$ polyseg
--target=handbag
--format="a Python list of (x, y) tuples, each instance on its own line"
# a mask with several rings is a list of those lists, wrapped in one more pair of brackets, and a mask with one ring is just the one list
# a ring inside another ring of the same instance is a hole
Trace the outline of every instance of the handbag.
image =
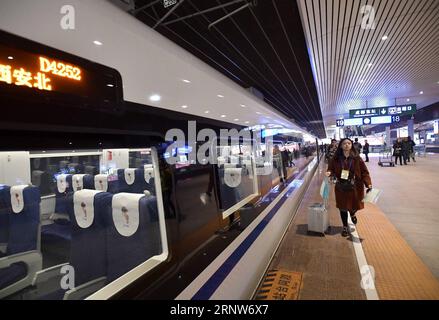
[(343, 192), (350, 192), (355, 190), (355, 184), (354, 179), (344, 180), (339, 179), (336, 183), (335, 187), (336, 189), (337, 190)]

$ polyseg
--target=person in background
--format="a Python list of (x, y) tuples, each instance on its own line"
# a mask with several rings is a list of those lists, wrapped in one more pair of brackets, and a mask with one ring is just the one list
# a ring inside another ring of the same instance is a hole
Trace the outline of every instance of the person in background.
[(273, 165), (275, 169), (276, 167), (281, 183), (285, 182), (282, 174), (282, 155), (278, 145), (275, 145), (273, 149)]
[(404, 161), (404, 165), (407, 165), (407, 160), (409, 160), (410, 147), (408, 142), (407, 138), (403, 138), (402, 141), (402, 156)]
[(408, 158), (408, 162), (410, 162), (410, 158), (412, 158), (414, 162), (416, 162), (415, 158), (414, 147), (416, 145), (414, 141), (411, 138), (411, 136), (408, 136), (407, 140), (408, 140), (409, 154)]
[(284, 149), (281, 153), (282, 165), (283, 174), (285, 179), (287, 178), (287, 167), (289, 167), (289, 158), (288, 151), (285, 147)]
[(393, 155), (395, 158), (395, 165), (397, 165), (397, 160), (399, 159), (400, 161), (400, 165), (402, 165), (402, 142), (400, 138), (398, 138), (394, 144), (393, 147)]
[(338, 147), (337, 140), (333, 139), (331, 141), (331, 145), (328, 146), (328, 150), (327, 150), (325, 158), (328, 163), (332, 159), (336, 152)]
[(358, 142), (358, 138), (355, 138), (355, 141), (353, 145), (355, 149), (356, 149), (358, 154), (361, 154), (362, 147), (361, 143)]
[(368, 158), (369, 150), (369, 145), (367, 140), (365, 140), (365, 144), (363, 149), (363, 153), (364, 153), (366, 158), (365, 162), (369, 162), (369, 156)]
[(336, 207), (340, 210), (340, 214), (343, 226), (342, 236), (348, 236), (349, 231), (348, 224), (348, 211), (351, 216), (351, 219), (354, 224), (357, 224), (356, 212), (364, 208), (364, 202), (362, 202), (364, 195), (364, 187), (366, 187), (368, 193), (372, 188), (372, 182), (367, 167), (357, 151), (353, 146), (353, 142), (348, 138), (344, 138), (340, 142), (335, 155), (330, 162), (326, 174), (329, 177), (333, 177), (337, 180), (335, 188)]

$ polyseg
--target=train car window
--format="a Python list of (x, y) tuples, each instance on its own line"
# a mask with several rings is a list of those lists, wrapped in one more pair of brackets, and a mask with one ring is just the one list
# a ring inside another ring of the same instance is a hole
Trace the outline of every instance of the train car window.
[(220, 206), (223, 211), (223, 219), (253, 199), (258, 193), (258, 188), (254, 153), (251, 146), (239, 145), (225, 146), (217, 147), (217, 166), (219, 182)]
[[(0, 169), (0, 298), (25, 299), (83, 299), (92, 294), (107, 299), (167, 259), (168, 250), (158, 157), (154, 148), (135, 149), (78, 150), (67, 152), (0, 152), (0, 168), (4, 168), (5, 164), (14, 169), (10, 175)], [(21, 181), (18, 186), (14, 181)]]
[(56, 154), (46, 155), (31, 154), (31, 181), (33, 185), (39, 187), (41, 196), (54, 195), (58, 176), (64, 174), (69, 174), (73, 175), (78, 174), (85, 174), (94, 176), (99, 173), (99, 154), (94, 154), (79, 156), (56, 156)]

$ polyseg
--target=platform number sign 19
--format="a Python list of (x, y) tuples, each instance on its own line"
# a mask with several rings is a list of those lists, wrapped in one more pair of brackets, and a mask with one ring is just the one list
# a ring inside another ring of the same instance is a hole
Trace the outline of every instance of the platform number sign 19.
[(339, 127), (343, 127), (344, 125), (344, 119), (337, 119), (336, 122), (336, 126)]
[(166, 8), (176, 4), (177, 2), (177, 0), (163, 0), (164, 9), (165, 8)]

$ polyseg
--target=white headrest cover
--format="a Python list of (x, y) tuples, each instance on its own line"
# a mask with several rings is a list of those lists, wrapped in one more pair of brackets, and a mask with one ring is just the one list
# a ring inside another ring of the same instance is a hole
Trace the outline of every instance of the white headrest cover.
[(24, 203), (23, 190), (29, 185), (18, 185), (16, 186), (12, 186), (10, 190), (11, 200), (12, 209), (14, 213), (20, 213), (24, 208)]
[(106, 192), (108, 189), (108, 175), (104, 174), (99, 174), (94, 177), (94, 181), (95, 189), (98, 190)]
[(73, 189), (74, 191), (78, 191), (83, 189), (83, 179), (85, 175), (86, 174), (76, 174), (72, 176), (72, 181)]
[(74, 212), (76, 221), (79, 227), (85, 229), (91, 226), (94, 220), (94, 199), (95, 195), (103, 191), (83, 189), (78, 191), (74, 193)]
[(152, 167), (148, 168), (145, 167), (144, 172), (144, 177), (146, 182), (149, 183), (150, 183), (150, 179), (154, 177), (154, 169)]
[(236, 168), (236, 164), (232, 163), (224, 163), (224, 168)]
[(59, 193), (61, 193), (65, 192), (65, 191), (68, 186), (68, 184), (66, 180), (69, 175), (67, 174), (62, 174), (58, 175), (56, 179), (57, 179), (57, 188)]
[(151, 168), (153, 168), (153, 164), (144, 164), (144, 169)]
[(240, 168), (225, 168), (224, 175), (224, 181), (228, 187), (234, 188), (240, 185), (241, 181), (241, 175), (242, 169)]
[(126, 168), (128, 169), (124, 169), (124, 172), (125, 180), (128, 185), (132, 185), (135, 181), (135, 170), (137, 169), (131, 168)]
[(139, 201), (145, 195), (141, 194), (120, 193), (113, 195), (112, 204), (112, 211), (113, 221), (116, 228), (119, 234), (123, 236), (128, 237), (132, 236), (137, 230), (139, 226)]

